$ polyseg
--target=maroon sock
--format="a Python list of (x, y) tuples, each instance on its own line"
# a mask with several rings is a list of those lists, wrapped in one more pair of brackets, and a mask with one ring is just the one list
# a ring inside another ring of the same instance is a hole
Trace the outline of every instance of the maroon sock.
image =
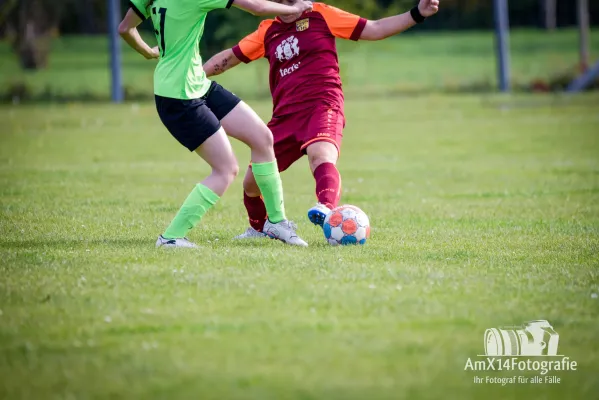
[(267, 218), (267, 213), (263, 199), (260, 196), (256, 197), (249, 197), (244, 191), (244, 204), (248, 213), (249, 221), (251, 227), (260, 232), (263, 230), (264, 224)]
[(339, 172), (333, 163), (323, 163), (316, 168), (314, 172), (314, 176), (316, 183), (316, 195), (319, 202), (332, 209), (337, 207), (339, 201), (341, 189), (341, 178)]

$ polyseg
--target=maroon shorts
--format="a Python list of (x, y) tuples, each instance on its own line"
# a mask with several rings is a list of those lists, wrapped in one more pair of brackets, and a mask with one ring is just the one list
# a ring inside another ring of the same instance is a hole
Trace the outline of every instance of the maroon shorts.
[(345, 125), (343, 110), (322, 105), (293, 114), (273, 118), (267, 125), (273, 133), (274, 143), (274, 150), (280, 172), (284, 171), (305, 154), (305, 150), (310, 144), (321, 141), (326, 141), (335, 145), (339, 152), (342, 139), (342, 132)]

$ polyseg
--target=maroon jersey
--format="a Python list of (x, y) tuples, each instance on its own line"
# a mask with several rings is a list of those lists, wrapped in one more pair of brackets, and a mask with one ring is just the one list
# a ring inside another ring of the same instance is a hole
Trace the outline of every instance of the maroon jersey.
[(304, 14), (295, 22), (285, 23), (278, 18), (263, 21), (257, 30), (243, 39), (233, 50), (237, 58), (246, 63), (266, 56), (270, 65), (270, 87), (274, 105), (273, 116), (277, 117), (297, 112), (313, 106), (317, 103), (322, 103), (342, 110), (344, 100), (335, 41), (336, 37), (354, 40), (359, 40), (367, 21), (364, 19), (331, 6), (320, 3), (313, 3), (313, 11)]

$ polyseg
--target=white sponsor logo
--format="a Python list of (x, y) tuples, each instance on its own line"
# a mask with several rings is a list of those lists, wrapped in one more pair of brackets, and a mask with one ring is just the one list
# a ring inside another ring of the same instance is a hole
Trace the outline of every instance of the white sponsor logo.
[(296, 56), (299, 55), (300, 49), (298, 45), (298, 40), (294, 35), (282, 41), (277, 47), (276, 50), (276, 56), (278, 60), (282, 62), (286, 60), (290, 60)]
[[(577, 362), (558, 354), (559, 336), (547, 320), (538, 320), (528, 322), (520, 326), (487, 329), (484, 334), (484, 355), (479, 355), (479, 359), (468, 358), (464, 367), (465, 371), (484, 372), (497, 372), (510, 371), (526, 373), (528, 375), (537, 373), (537, 376), (515, 375), (511, 377), (500, 377), (491, 375), (481, 376), (474, 376), (474, 384), (488, 383), (505, 385), (516, 384), (560, 383), (562, 377), (547, 375), (551, 371), (576, 371), (578, 366)], [(540, 357), (540, 359), (530, 359)]]
[(299, 62), (295, 64), (288, 68), (284, 68), (280, 69), (281, 78), (282, 77), (284, 77), (299, 69), (301, 62)]
[(499, 328), (491, 328), (486, 330), (484, 335), (485, 355), (490, 356), (506, 356), (510, 355), (519, 356), (553, 356), (557, 355), (559, 336), (547, 320), (540, 320), (527, 322), (522, 326)]

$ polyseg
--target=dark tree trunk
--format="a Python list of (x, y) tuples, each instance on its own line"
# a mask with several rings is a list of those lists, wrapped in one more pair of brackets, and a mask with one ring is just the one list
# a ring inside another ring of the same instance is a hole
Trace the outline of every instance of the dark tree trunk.
[(590, 20), (588, 0), (578, 0), (577, 5), (580, 42), (579, 46), (580, 50), (580, 70), (585, 73), (589, 66), (590, 62)]
[(60, 8), (60, 1), (42, 0), (18, 0), (16, 5), (12, 11), (9, 26), (11, 31), (14, 32), (13, 45), (14, 50), (19, 58), (22, 68), (27, 69), (39, 69), (47, 67), (50, 50), (51, 36), (57, 32), (58, 20), (58, 11)]
[(551, 31), (555, 30), (557, 26), (557, 0), (541, 0), (541, 6), (543, 26), (544, 29)]

